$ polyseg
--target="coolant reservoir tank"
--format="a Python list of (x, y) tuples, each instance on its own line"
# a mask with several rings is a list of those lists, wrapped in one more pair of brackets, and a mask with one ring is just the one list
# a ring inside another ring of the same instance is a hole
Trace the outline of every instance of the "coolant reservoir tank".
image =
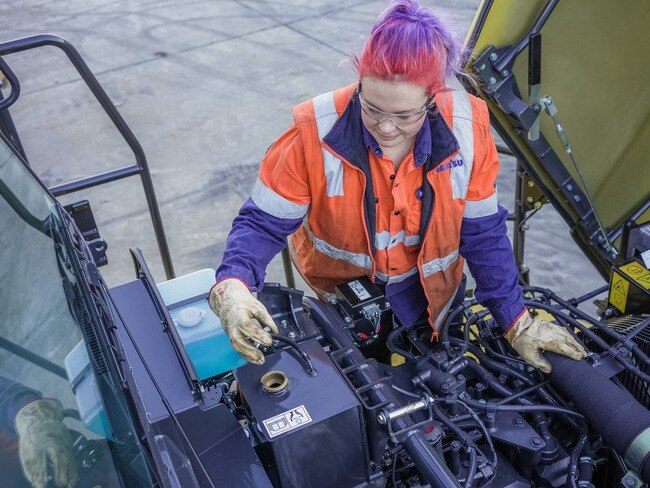
[(203, 380), (231, 370), (246, 363), (239, 353), (232, 348), (218, 317), (213, 313), (208, 304), (208, 293), (215, 280), (215, 272), (211, 269), (205, 269), (164, 282), (157, 285), (161, 296), (175, 325), (177, 331), (193, 364), (199, 378)]

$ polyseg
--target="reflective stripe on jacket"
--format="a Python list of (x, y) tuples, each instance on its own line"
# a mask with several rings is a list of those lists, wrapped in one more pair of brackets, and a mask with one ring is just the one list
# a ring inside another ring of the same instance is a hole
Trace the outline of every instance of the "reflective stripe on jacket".
[[(363, 143), (360, 111), (354, 85), (313, 98), (293, 108), (294, 127), (300, 135), (298, 145), (281, 138), (272, 146), (263, 162), (251, 198), (259, 208), (278, 218), (289, 219), (304, 218), (303, 224), (292, 237), (290, 247), (294, 263), (309, 285), (324, 298), (333, 292), (336, 285), (364, 274), (374, 280), (377, 274), (372, 252), (382, 236), (375, 232), (375, 206), (367, 149)], [(498, 157), (490, 134), (488, 113), (484, 102), (459, 89), (436, 95), (437, 112), (428, 115), (432, 142), (431, 156), (425, 164), (420, 232), (420, 249), (417, 268), (404, 274), (403, 279), (417, 271), (428, 302), (428, 310), (432, 327), (437, 331), (448, 310), (462, 277), (463, 259), (459, 253), (462, 218), (484, 217), (497, 213), (496, 177), (498, 172)]]

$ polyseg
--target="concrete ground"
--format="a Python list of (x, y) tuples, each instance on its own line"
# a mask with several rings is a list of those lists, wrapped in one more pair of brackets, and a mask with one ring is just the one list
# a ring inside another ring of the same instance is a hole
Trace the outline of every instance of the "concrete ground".
[[(68, 39), (80, 52), (142, 144), (147, 155), (177, 275), (218, 265), (232, 220), (251, 189), (261, 157), (269, 145), (290, 123), (290, 107), (309, 97), (355, 81), (348, 55), (359, 52), (374, 20), (387, 4), (385, 0), (348, 1), (320, 0), (110, 0), (45, 2), (41, 0), (7, 0), (0, 5), (0, 41), (49, 31)], [(133, 163), (132, 154), (60, 51), (50, 47), (5, 57), (22, 82), (22, 95), (12, 112), (30, 163), (46, 184), (50, 186)], [(124, 283), (134, 276), (128, 247), (141, 247), (157, 280), (165, 279), (139, 180), (135, 177), (61, 199), (64, 203), (89, 198), (101, 233), (109, 244), (109, 265), (101, 269), (109, 286)], [(552, 287), (567, 298), (581, 294), (601, 285), (603, 281), (571, 240), (566, 225), (549, 205), (531, 219), (527, 245), (527, 261), (534, 284)], [(480, 0), (421, 0), (454, 25), (459, 38), (464, 39)], [(499, 184), (501, 205), (513, 209), (514, 160), (504, 156)], [(270, 266), (267, 280), (284, 282), (282, 263), (278, 257)]]

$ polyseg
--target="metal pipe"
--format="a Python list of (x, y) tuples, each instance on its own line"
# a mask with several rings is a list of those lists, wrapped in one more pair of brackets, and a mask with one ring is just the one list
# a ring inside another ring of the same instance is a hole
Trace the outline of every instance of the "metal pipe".
[(52, 373), (64, 379), (69, 380), (65, 369), (46, 359), (2, 337), (0, 337), (0, 347)]
[(86, 189), (135, 175), (139, 174), (144, 170), (136, 165), (132, 165), (85, 178), (76, 180), (49, 188), (53, 195), (57, 197)]
[(0, 43), (0, 55), (12, 54), (44, 46), (53, 46), (62, 50), (66, 55), (124, 139), (134, 154), (137, 166), (141, 168), (140, 175), (148, 207), (166, 276), (169, 280), (175, 276), (170, 253), (147, 161), (143, 150), (139, 142), (118, 111), (109, 97), (76, 49), (66, 40), (58, 36), (50, 34), (41, 34)]
[(287, 246), (282, 251), (282, 258), (287, 286), (291, 288), (295, 288), (295, 280), (291, 261), (289, 251)]
[(430, 403), (427, 398), (422, 398), (421, 400), (411, 403), (397, 409), (389, 411), (383, 411), (379, 413), (378, 417), (378, 421), (382, 424), (386, 424), (400, 417), (428, 408)]
[[(23, 159), (28, 164), (26, 155), (19, 136), (17, 132), (12, 118), (9, 111), (0, 109), (0, 130), (7, 138)], [(0, 79), (0, 105), (4, 99), (4, 96), (2, 92), (2, 85), (3, 87), (2, 79)]]
[(520, 283), (524, 284), (528, 284), (528, 276), (525, 272), (524, 258), (525, 240), (525, 231), (522, 227), (522, 223), (526, 217), (524, 197), (524, 187), (523, 182), (525, 173), (522, 165), (520, 159), (517, 159), (516, 170), (514, 213), (513, 228), (513, 252), (518, 273)]
[(535, 22), (531, 30), (527, 32), (517, 45), (509, 49), (507, 53), (499, 59), (495, 65), (495, 69), (500, 72), (505, 69), (509, 69), (514, 60), (528, 45), (531, 34), (539, 33), (542, 28), (559, 2), (559, 0), (549, 0), (540, 13)]

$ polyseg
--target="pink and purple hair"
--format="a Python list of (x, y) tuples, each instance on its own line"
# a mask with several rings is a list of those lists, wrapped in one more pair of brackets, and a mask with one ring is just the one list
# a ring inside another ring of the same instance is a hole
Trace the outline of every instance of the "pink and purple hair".
[(440, 19), (427, 9), (420, 6), (416, 0), (396, 0), (382, 13), (373, 27), (369, 38), (356, 62), (359, 77), (370, 76), (392, 81), (407, 81), (425, 87), (430, 95), (444, 89), (446, 79), (460, 71), (462, 48)]

